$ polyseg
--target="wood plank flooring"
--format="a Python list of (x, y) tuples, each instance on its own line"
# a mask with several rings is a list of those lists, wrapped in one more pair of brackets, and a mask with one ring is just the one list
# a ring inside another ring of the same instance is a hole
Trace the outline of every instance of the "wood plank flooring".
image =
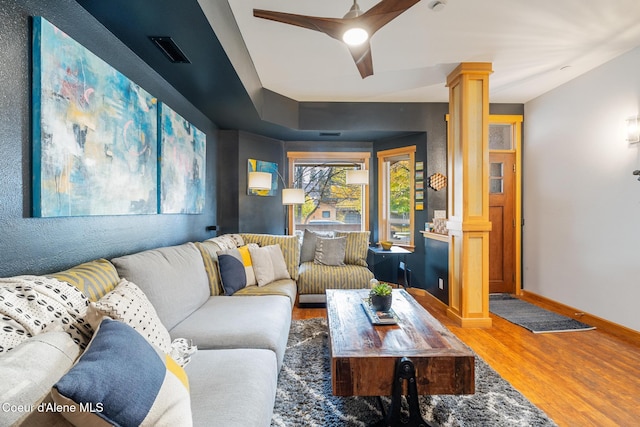
[[(441, 306), (432, 303), (432, 298), (423, 296), (419, 291), (412, 292), (416, 299), (439, 320), (525, 396), (546, 413), (560, 426), (640, 426), (640, 346), (618, 338), (600, 330), (546, 334), (535, 334), (491, 314), (494, 326), (486, 329), (460, 328), (447, 318)], [(322, 308), (300, 308), (296, 306), (293, 312), (293, 319), (326, 317), (326, 310)]]

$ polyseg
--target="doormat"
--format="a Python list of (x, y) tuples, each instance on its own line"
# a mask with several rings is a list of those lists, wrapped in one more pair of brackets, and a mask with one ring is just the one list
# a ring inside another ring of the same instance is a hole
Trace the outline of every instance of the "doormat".
[(534, 333), (544, 333), (567, 332), (593, 330), (595, 327), (583, 323), (571, 318), (555, 313), (514, 297), (508, 294), (491, 294), (489, 297), (489, 308), (490, 312), (511, 322), (527, 329)]

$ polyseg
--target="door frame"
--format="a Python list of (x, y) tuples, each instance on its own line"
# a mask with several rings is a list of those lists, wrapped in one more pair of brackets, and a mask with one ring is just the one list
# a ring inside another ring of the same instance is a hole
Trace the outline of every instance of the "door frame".
[(489, 149), (489, 152), (515, 153), (515, 177), (514, 218), (516, 225), (514, 232), (514, 236), (515, 240), (514, 244), (515, 250), (514, 270), (515, 278), (515, 295), (522, 295), (522, 230), (523, 226), (522, 215), (522, 129), (523, 115), (489, 115), (489, 124), (508, 124), (512, 125), (513, 148), (509, 150), (493, 150)]

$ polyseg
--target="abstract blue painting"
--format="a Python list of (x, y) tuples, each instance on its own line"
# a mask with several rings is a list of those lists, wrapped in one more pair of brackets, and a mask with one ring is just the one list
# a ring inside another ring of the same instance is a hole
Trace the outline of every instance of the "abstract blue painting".
[(39, 217), (136, 214), (157, 214), (157, 154), (158, 116), (157, 99), (43, 18), (34, 16), (33, 24), (33, 215)]
[(206, 140), (206, 135), (162, 102), (160, 106), (161, 116), (161, 156), (160, 169), (161, 181), (161, 200), (160, 213), (166, 213), (199, 214), (203, 212), (205, 203)]

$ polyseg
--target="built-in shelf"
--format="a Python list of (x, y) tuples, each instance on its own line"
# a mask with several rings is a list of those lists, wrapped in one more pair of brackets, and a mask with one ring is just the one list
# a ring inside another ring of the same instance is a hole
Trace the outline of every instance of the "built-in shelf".
[(448, 234), (444, 235), (446, 234), (435, 233), (427, 231), (420, 231), (426, 239), (427, 238), (432, 239), (440, 241), (447, 243), (449, 243), (449, 236)]

